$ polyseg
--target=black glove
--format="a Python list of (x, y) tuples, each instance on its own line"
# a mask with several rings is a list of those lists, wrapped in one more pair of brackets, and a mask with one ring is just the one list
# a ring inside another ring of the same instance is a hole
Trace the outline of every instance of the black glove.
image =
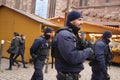
[(38, 56), (37, 55), (33, 53), (32, 56), (33, 57), (29, 59), (29, 61), (30, 63), (35, 62)]
[(90, 60), (94, 60), (95, 58), (94, 52), (92, 48), (88, 48), (90, 49), (90, 54), (91, 54), (89, 58)]
[(37, 55), (33, 53), (32, 56), (32, 58), (36, 59), (38, 56)]

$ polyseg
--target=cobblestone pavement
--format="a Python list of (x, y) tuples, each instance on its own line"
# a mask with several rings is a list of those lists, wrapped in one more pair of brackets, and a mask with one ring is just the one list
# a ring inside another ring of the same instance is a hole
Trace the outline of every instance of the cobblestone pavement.
[[(0, 80), (30, 80), (31, 77), (34, 71), (33, 65), (31, 64), (27, 64), (28, 68), (26, 69), (22, 68), (22, 63), (20, 68), (17, 68), (17, 66), (13, 66), (13, 70), (11, 71), (6, 70), (4, 69), (8, 68), (9, 60), (8, 59), (4, 59), (3, 57), (1, 65), (0, 77)], [(88, 64), (88, 61), (85, 61), (84, 64), (85, 68), (80, 74), (82, 75), (80, 79), (81, 80), (90, 80), (91, 76), (91, 69)], [(109, 70), (109, 73), (111, 77), (111, 80), (120, 80), (120, 67), (115, 66), (111, 66)], [(48, 69), (49, 70), (48, 73), (44, 73), (44, 80), (56, 80), (56, 73), (55, 69), (51, 69), (51, 64), (49, 64)]]

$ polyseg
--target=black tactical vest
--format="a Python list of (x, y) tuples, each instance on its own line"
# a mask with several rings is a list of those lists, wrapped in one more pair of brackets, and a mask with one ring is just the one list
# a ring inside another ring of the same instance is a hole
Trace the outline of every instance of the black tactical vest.
[(48, 56), (49, 55), (50, 45), (50, 41), (45, 39), (45, 37), (40, 37), (43, 39), (39, 42), (39, 46), (37, 50), (37, 54), (40, 59), (42, 56)]

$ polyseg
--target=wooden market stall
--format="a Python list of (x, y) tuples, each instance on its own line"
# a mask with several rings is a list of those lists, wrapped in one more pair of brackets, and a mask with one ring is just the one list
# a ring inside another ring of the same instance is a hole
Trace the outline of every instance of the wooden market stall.
[[(23, 11), (8, 7), (9, 6), (0, 5), (0, 40), (5, 40), (5, 42), (2, 54), (3, 57), (7, 57), (8, 59), (9, 55), (6, 51), (10, 45), (7, 41), (8, 39), (9, 41), (12, 40), (13, 36), (13, 32), (17, 32), (21, 34), (23, 33), (26, 34), (27, 37), (26, 38), (25, 55), (25, 61), (28, 62), (31, 56), (30, 57), (30, 53), (29, 50), (32, 44), (34, 39), (39, 36), (43, 33), (43, 30), (44, 26), (49, 26), (53, 28), (54, 29), (60, 28), (57, 25), (49, 21), (48, 20), (37, 16)], [(21, 60), (20, 57), (19, 59)]]
[(48, 20), (56, 24), (61, 27), (64, 27), (65, 20), (64, 17), (60, 16), (56, 16), (58, 17), (50, 18)]

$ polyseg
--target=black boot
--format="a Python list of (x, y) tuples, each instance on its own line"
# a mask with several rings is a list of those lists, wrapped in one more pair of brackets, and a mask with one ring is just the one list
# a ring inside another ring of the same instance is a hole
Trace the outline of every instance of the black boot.
[(11, 58), (10, 60), (9, 63), (10, 61), (9, 68), (5, 69), (8, 70), (12, 70), (12, 68), (13, 60)]
[(16, 66), (15, 62), (14, 64), (13, 62), (12, 66)]
[(23, 68), (29, 68), (25, 66), (25, 63), (23, 59), (22, 64), (23, 62)]
[(18, 69), (20, 66), (20, 65), (18, 61), (14, 59), (15, 64), (16, 62)]
[(20, 64), (18, 63), (17, 65), (19, 69), (20, 65)]
[(8, 69), (4, 69), (7, 70), (12, 70), (12, 68), (6, 68)]
[(24, 64), (23, 68), (27, 68), (29, 67), (26, 67)]

